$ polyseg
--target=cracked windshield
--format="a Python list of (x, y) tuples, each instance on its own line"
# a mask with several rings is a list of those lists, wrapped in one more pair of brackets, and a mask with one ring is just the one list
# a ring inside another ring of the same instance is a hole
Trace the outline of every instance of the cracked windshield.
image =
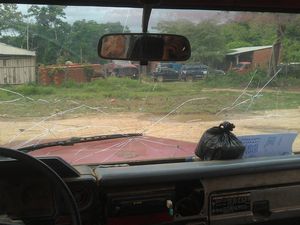
[[(235, 125), (233, 133), (242, 139), (251, 136), (253, 141), (264, 137), (268, 139), (263, 147), (265, 155), (291, 154), (300, 149), (300, 140), (296, 135), (300, 128), (300, 16), (293, 14), (208, 11), (200, 10), (170, 10), (154, 9), (150, 16), (149, 32), (184, 35), (190, 41), (192, 54), (189, 60), (182, 62), (167, 62), (153, 61), (142, 67), (138, 61), (123, 61), (102, 59), (98, 56), (97, 47), (100, 37), (105, 34), (114, 33), (136, 33), (142, 31), (142, 9), (35, 5), (0, 4), (0, 145), (28, 152), (36, 156), (58, 156), (73, 164), (107, 163), (186, 158), (193, 157), (196, 146), (203, 133), (208, 129), (227, 120)], [(251, 146), (254, 153), (259, 142)], [(273, 146), (281, 146), (277, 150)]]

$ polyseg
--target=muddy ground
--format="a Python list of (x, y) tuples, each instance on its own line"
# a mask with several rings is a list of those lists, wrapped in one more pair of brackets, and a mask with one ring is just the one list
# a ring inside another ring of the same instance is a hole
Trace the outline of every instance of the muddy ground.
[[(175, 139), (193, 142), (197, 142), (205, 130), (213, 126), (217, 125), (224, 120), (228, 120), (236, 125), (234, 132), (238, 135), (243, 135), (265, 133), (288, 132), (293, 131), (300, 132), (300, 109), (295, 109), (291, 110), (278, 110), (253, 112), (250, 114), (228, 114), (217, 117), (210, 115), (171, 115), (162, 120), (163, 115), (152, 115), (141, 113), (103, 114), (105, 113), (78, 115), (71, 117), (60, 116), (46, 120), (43, 118), (38, 118), (22, 120), (10, 120), (4, 119), (0, 120), (0, 144), (13, 147), (22, 147), (26, 145), (39, 143), (44, 139), (54, 139), (78, 136), (86, 136), (116, 133), (142, 132), (146, 135)], [(297, 138), (293, 146), (293, 151), (300, 151), (300, 137)]]

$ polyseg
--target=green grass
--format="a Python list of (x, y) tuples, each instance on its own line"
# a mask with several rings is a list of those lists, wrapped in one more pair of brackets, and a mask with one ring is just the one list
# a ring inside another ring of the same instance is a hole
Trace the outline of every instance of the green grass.
[[(109, 113), (120, 112), (140, 112), (160, 114), (164, 114), (169, 112), (182, 103), (193, 98), (205, 98), (203, 99), (189, 102), (175, 112), (178, 114), (204, 114), (213, 115), (220, 111), (223, 107), (230, 106), (240, 94), (238, 90), (232, 91), (229, 89), (235, 89), (242, 90), (248, 83), (253, 74), (243, 75), (229, 74), (225, 76), (208, 77), (207, 79), (194, 82), (177, 82), (155, 83), (148, 81), (141, 81), (128, 79), (112, 78), (100, 80), (89, 83), (84, 83), (80, 84), (69, 81), (58, 87), (54, 86), (41, 86), (33, 84), (14, 86), (3, 86), (2, 88), (19, 93), (30, 98), (24, 98), (5, 91), (0, 91), (0, 101), (9, 101), (18, 98), (22, 99), (12, 103), (0, 103), (0, 116), (11, 118), (20, 117), (27, 117), (46, 116), (84, 104), (95, 107), (101, 107), (104, 111)], [(266, 92), (263, 92), (251, 103), (250, 108), (248, 103), (235, 108), (235, 112), (241, 112), (255, 110), (285, 109), (298, 108), (300, 105), (300, 92), (290, 92), (289, 89), (297, 89), (300, 85), (300, 79), (292, 78), (284, 79), (280, 77), (270, 83)], [(263, 76), (259, 73), (253, 80), (251, 87), (251, 94), (255, 94), (255, 91), (265, 83), (269, 78)], [(74, 113), (91, 113), (96, 111), (82, 108)], [(249, 95), (240, 99), (243, 100), (249, 99)], [(208, 91), (216, 88), (222, 89), (217, 91)]]
[[(210, 87), (211, 88), (238, 88), (238, 89), (246, 87), (252, 78), (252, 81), (249, 87), (254, 88), (261, 87), (270, 80), (270, 77), (266, 75), (267, 74), (261, 71), (257, 72), (252, 72), (245, 74), (239, 74), (232, 72), (224, 76), (220, 75), (212, 76), (208, 76), (202, 83), (206, 88)], [(296, 77), (291, 75), (286, 77), (284, 74), (279, 74), (269, 83), (268, 88), (278, 88), (287, 90), (293, 87), (300, 87), (300, 78), (296, 78)]]

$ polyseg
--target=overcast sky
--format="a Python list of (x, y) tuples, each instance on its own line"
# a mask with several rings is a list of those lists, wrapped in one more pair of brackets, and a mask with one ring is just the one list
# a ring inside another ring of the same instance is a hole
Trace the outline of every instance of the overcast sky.
[[(100, 23), (113, 22), (121, 22), (122, 25), (127, 25), (131, 31), (137, 32), (141, 32), (142, 10), (143, 9), (124, 8), (98, 7), (84, 7), (68, 6), (65, 10), (67, 22), (72, 23), (77, 20), (92, 20), (96, 21)], [(174, 21), (181, 19), (186, 19), (196, 23), (203, 20), (212, 19), (216, 19), (220, 21), (224, 21), (232, 17), (233, 13), (222, 13), (218, 11), (190, 10), (168, 10), (154, 9), (151, 14), (151, 16), (149, 28), (155, 27), (158, 22), (163, 20)], [(26, 13), (29, 6), (31, 5), (19, 5), (19, 9), (24, 13)]]

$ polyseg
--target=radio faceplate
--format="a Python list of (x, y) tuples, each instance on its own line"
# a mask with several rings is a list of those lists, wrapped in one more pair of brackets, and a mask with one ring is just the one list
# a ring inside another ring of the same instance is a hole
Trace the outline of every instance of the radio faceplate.
[(287, 218), (299, 217), (300, 213), (300, 184), (293, 184), (293, 185), (266, 187), (247, 190), (243, 191), (239, 190), (227, 192), (220, 192), (212, 193), (209, 198), (209, 219), (211, 225), (223, 225), (248, 224), (258, 222), (277, 220)]
[(107, 203), (107, 215), (110, 217), (114, 217), (134, 215), (154, 213), (164, 213), (168, 214), (168, 209), (166, 205), (167, 200), (173, 201), (175, 194), (175, 186), (165, 186), (163, 187), (152, 187), (154, 188), (149, 187), (144, 189), (134, 188), (136, 189), (130, 188), (126, 188), (121, 191), (120, 190), (116, 191), (111, 191), (106, 195)]
[(238, 194), (220, 195), (215, 195), (211, 196), (211, 215), (215, 216), (217, 215), (221, 215), (234, 213), (251, 211), (251, 200), (250, 193), (236, 193)]

